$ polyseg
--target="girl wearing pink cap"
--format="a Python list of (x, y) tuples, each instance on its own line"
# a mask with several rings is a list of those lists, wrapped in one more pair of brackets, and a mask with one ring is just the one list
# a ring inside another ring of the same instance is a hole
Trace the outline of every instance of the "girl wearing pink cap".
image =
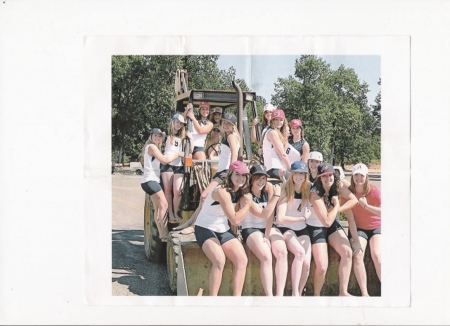
[[(371, 256), (379, 280), (381, 280), (381, 191), (369, 182), (367, 165), (359, 163), (353, 167), (350, 191), (355, 195), (358, 200), (358, 205), (354, 206), (351, 210), (346, 211), (350, 231), (349, 236), (352, 243), (353, 253), (353, 270), (361, 291), (362, 296), (369, 296), (367, 289), (367, 277), (364, 262), (365, 251), (368, 243), (370, 247)], [(340, 201), (345, 204), (345, 198)]]
[[(308, 226), (312, 247), (312, 251), (316, 267), (313, 280), (314, 286), (314, 295), (319, 296), (325, 280), (325, 277), (328, 266), (328, 248), (327, 243), (331, 245), (340, 256), (339, 271), (339, 296), (349, 296), (348, 287), (352, 265), (352, 250), (348, 239), (338, 219), (338, 213), (351, 209), (357, 202), (355, 195), (350, 192), (348, 188), (344, 186), (335, 172), (333, 165), (329, 163), (321, 163), (318, 167), (318, 175), (316, 180), (311, 189), (309, 199), (316, 215), (317, 225), (308, 220)], [(342, 207), (339, 202), (339, 196), (348, 200)]]
[(206, 138), (209, 133), (213, 127), (213, 123), (208, 120), (210, 108), (209, 102), (201, 102), (199, 105), (199, 116), (195, 117), (192, 111), (193, 107), (192, 103), (189, 103), (186, 107), (186, 117), (192, 120), (193, 126), (192, 134), (193, 142), (194, 147), (192, 153), (192, 158), (200, 160), (206, 160), (205, 148)]
[(273, 110), (272, 118), (270, 122), (270, 126), (263, 140), (263, 150), (264, 164), (270, 177), (280, 179), (284, 182), (289, 175), (290, 167), (290, 162), (286, 152), (286, 147), (288, 143), (289, 127), (283, 110), (279, 109)]
[(289, 144), (299, 152), (300, 156), (300, 160), (307, 162), (310, 150), (309, 144), (304, 137), (304, 132), (301, 119), (292, 119), (290, 123), (290, 128), (291, 134), (288, 138)]
[(230, 164), (229, 170), (223, 184), (215, 188), (208, 194), (196, 219), (195, 224), (195, 234), (197, 243), (205, 254), (212, 264), (209, 280), (209, 292), (211, 296), (216, 296), (220, 288), (224, 266), (227, 258), (233, 263), (233, 272), (232, 291), (234, 296), (240, 296), (242, 292), (248, 260), (244, 249), (242, 245), (230, 228), (229, 222), (235, 226), (239, 225), (247, 214), (253, 201), (251, 196), (248, 192), (248, 170), (246, 164), (240, 161), (235, 161)]

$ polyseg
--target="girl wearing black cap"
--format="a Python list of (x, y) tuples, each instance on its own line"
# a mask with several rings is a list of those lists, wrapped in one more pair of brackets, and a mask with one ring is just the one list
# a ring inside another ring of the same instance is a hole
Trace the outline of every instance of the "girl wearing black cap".
[(241, 223), (243, 240), (247, 244), (249, 248), (260, 261), (260, 276), (263, 288), (266, 296), (272, 296), (273, 281), (272, 256), (270, 241), (270, 235), (273, 218), (273, 212), (280, 196), (280, 187), (267, 182), (268, 175), (264, 166), (260, 165), (253, 165), (250, 170), (250, 191), (253, 199), (253, 203), (250, 210)]
[[(327, 242), (331, 245), (340, 256), (339, 271), (339, 296), (349, 296), (348, 290), (348, 286), (352, 265), (352, 250), (348, 239), (343, 229), (338, 220), (338, 213), (351, 209), (357, 202), (356, 197), (345, 187), (336, 174), (333, 166), (329, 163), (321, 163), (318, 168), (318, 175), (316, 180), (311, 189), (309, 199), (319, 222), (323, 226), (308, 226), (312, 245), (312, 251), (316, 268), (314, 274), (314, 295), (319, 296), (325, 280), (325, 277), (328, 266), (328, 251)], [(347, 202), (341, 206), (338, 197), (346, 198)]]
[[(164, 193), (168, 203), (169, 223), (177, 223), (182, 219), (177, 216), (177, 214), (181, 201), (181, 194), (180, 189), (182, 182), (184, 172), (184, 168), (180, 157), (168, 164), (161, 164), (161, 176), (164, 189)], [(169, 124), (168, 132), (168, 136), (166, 140), (164, 154), (167, 157), (182, 151), (182, 139), (184, 139), (186, 135), (184, 123), (185, 123), (184, 117), (180, 113), (176, 113)]]
[(193, 106), (190, 102), (186, 107), (186, 117), (192, 120), (193, 126), (192, 134), (194, 147), (192, 153), (192, 158), (199, 160), (206, 160), (205, 147), (206, 137), (213, 127), (213, 123), (208, 120), (210, 108), (209, 102), (200, 102), (199, 107), (199, 114), (197, 118), (192, 111)]
[[(274, 227), (279, 239), (284, 241), (280, 241), (294, 256), (291, 267), (292, 287), (292, 296), (300, 296), (306, 284), (309, 275), (311, 256), (311, 245), (308, 231), (306, 221), (312, 213), (308, 205), (309, 191), (308, 170), (306, 162), (300, 161), (295, 161), (291, 166), (291, 173), (287, 181), (283, 186), (280, 201), (277, 207), (277, 215)], [(285, 257), (284, 265), (287, 267), (287, 254)], [(284, 279), (287, 275), (287, 268), (284, 272)]]
[(197, 243), (205, 254), (212, 264), (209, 279), (209, 292), (211, 296), (216, 296), (220, 288), (224, 266), (227, 258), (233, 263), (233, 269), (232, 294), (235, 296), (240, 296), (242, 292), (248, 260), (244, 249), (242, 245), (231, 230), (228, 222), (235, 226), (239, 225), (247, 214), (252, 203), (252, 199), (250, 194), (248, 194), (248, 170), (246, 164), (240, 161), (236, 161), (230, 164), (230, 168), (222, 185), (215, 188), (207, 196), (195, 221), (195, 234)]
[(167, 214), (168, 203), (160, 184), (160, 164), (168, 164), (180, 157), (183, 157), (183, 152), (174, 153), (167, 157), (161, 153), (161, 146), (165, 135), (158, 127), (151, 130), (150, 135), (143, 147), (144, 167), (144, 172), (141, 181), (141, 187), (150, 197), (152, 201), (154, 209), (154, 215), (160, 237), (162, 242), (167, 242), (168, 231), (167, 226)]

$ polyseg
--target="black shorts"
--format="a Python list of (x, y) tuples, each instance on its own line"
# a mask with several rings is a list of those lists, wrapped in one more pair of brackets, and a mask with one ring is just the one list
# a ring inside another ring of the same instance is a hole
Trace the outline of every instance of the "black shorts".
[[(379, 234), (381, 235), (381, 227), (373, 230), (366, 230), (358, 228), (357, 229), (358, 236), (359, 236), (367, 240), (367, 241), (371, 241), (370, 240), (374, 235)], [(349, 231), (348, 238), (350, 239), (352, 238), (351, 234)]]
[(215, 238), (218, 239), (220, 244), (222, 245), (228, 241), (233, 239), (237, 239), (236, 235), (229, 229), (228, 231), (221, 233), (212, 231), (212, 230), (196, 225), (195, 226), (194, 231), (197, 242), (201, 249), (205, 241), (211, 238)]
[(307, 228), (308, 229), (311, 241), (311, 244), (320, 243), (326, 243), (329, 236), (340, 229), (344, 230), (338, 221), (336, 219), (330, 227), (316, 227), (308, 225)]
[(261, 232), (263, 235), (264, 237), (265, 232), (265, 228), (244, 228), (246, 229), (242, 229), (241, 234), (243, 238), (244, 243), (246, 243), (247, 239), (249, 236), (251, 234), (255, 232)]
[(304, 228), (300, 230), (293, 230), (287, 227), (279, 227), (275, 225), (272, 226), (280, 230), (280, 232), (284, 235), (285, 232), (289, 231), (289, 230), (294, 232), (297, 238), (298, 237), (304, 235), (305, 235), (309, 236), (309, 232), (307, 227)]
[(162, 163), (160, 166), (161, 173), (168, 172), (172, 172), (175, 174), (184, 174), (184, 167), (182, 166), (173, 166), (169, 164), (163, 165)]
[[(227, 174), (229, 170), (228, 169), (224, 169), (226, 170), (223, 170), (219, 172), (215, 173), (215, 174), (211, 180), (213, 180), (217, 178), (221, 180), (222, 182), (225, 179)], [(223, 176), (220, 175), (224, 174), (223, 175)]]
[(141, 183), (141, 187), (145, 192), (151, 196), (156, 193), (163, 190), (162, 189), (160, 183), (159, 183), (155, 181), (147, 181), (149, 182)]
[(192, 157), (193, 156), (197, 153), (196, 152), (202, 151), (203, 153), (205, 150), (205, 148), (203, 147), (198, 146), (194, 146), (192, 153)]

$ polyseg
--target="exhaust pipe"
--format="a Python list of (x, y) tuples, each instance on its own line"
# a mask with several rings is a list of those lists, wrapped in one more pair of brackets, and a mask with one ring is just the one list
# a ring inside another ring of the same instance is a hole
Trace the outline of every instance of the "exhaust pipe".
[(238, 113), (237, 117), (238, 123), (238, 131), (241, 136), (240, 139), (240, 145), (238, 157), (243, 157), (243, 149), (244, 145), (243, 134), (243, 96), (242, 91), (239, 85), (233, 80), (232, 83), (234, 89), (235, 89), (238, 96)]

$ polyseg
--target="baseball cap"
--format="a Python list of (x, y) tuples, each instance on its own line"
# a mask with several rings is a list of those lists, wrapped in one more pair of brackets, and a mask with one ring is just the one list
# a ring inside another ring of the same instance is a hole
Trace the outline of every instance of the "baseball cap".
[(368, 173), (368, 168), (365, 164), (361, 163), (359, 163), (355, 165), (354, 166), (352, 169), (352, 175), (356, 175), (354, 174), (359, 173), (363, 175), (367, 175)]
[(273, 112), (275, 109), (275, 108), (272, 104), (268, 103), (269, 104), (265, 104), (263, 111), (266, 112), (264, 111), (269, 111)]
[(172, 120), (178, 119), (180, 122), (184, 124), (185, 123), (186, 123), (185, 119), (184, 119), (183, 115), (179, 114), (181, 113), (176, 113), (172, 118)]
[(291, 164), (291, 172), (308, 173), (308, 168), (306, 162), (302, 161), (296, 161)]
[(334, 169), (333, 165), (330, 164), (332, 163), (321, 163), (318, 167), (318, 177), (320, 177), (324, 175), (330, 174), (334, 174)]
[(278, 108), (274, 110), (272, 114), (272, 119), (280, 118), (281, 119), (285, 119), (285, 114), (283, 110)]
[(212, 113), (222, 113), (222, 108), (220, 107), (214, 107)]
[(237, 119), (235, 115), (231, 113), (227, 113), (222, 117), (222, 121), (223, 120), (227, 121), (233, 124), (234, 125), (236, 125), (237, 121)]
[(218, 129), (220, 133), (222, 130), (219, 124), (214, 124), (212, 130), (217, 129)]
[(209, 102), (204, 101), (200, 102), (199, 107), (199, 108), (203, 107), (207, 107), (209, 108), (210, 106)]
[(253, 175), (261, 174), (264, 175), (269, 176), (266, 171), (266, 169), (263, 165), (255, 164), (257, 165), (253, 165), (250, 170), (250, 174)]
[(233, 171), (234, 170), (241, 174), (248, 174), (249, 172), (247, 167), (245, 163), (241, 161), (235, 161), (231, 163), (229, 167), (229, 171)]
[(165, 131), (164, 133), (161, 129), (157, 128), (153, 128), (152, 130), (151, 128), (150, 135), (150, 136), (154, 134), (162, 134), (164, 138), (165, 136)]
[(290, 125), (291, 129), (293, 127), (298, 127), (302, 128), (302, 123), (300, 119), (293, 119), (294, 120), (291, 120)]
[(311, 159), (316, 160), (321, 162), (323, 161), (323, 157), (321, 153), (316, 151), (313, 151), (309, 153), (308, 158), (309, 159)]

